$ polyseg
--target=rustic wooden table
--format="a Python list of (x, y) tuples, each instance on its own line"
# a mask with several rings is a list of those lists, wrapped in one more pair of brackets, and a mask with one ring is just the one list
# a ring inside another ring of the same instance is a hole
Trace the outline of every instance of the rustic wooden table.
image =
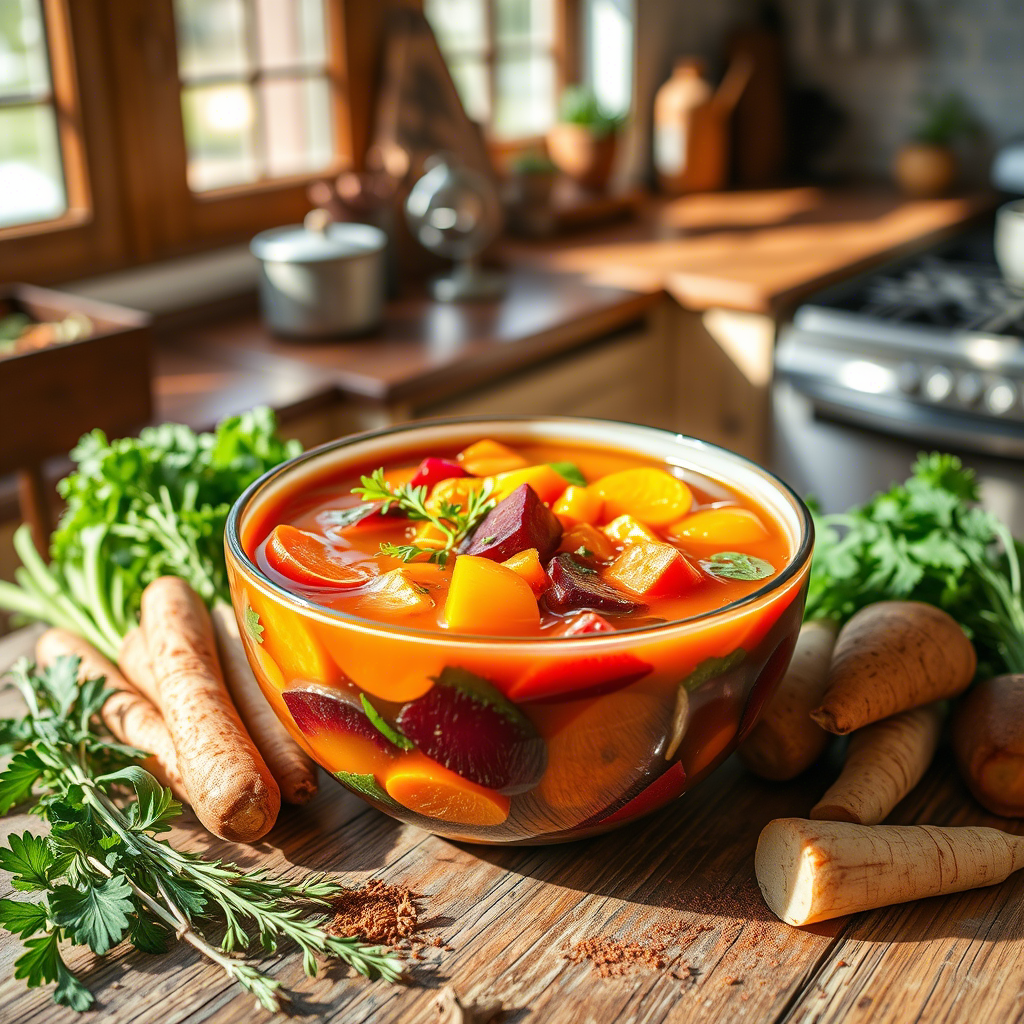
[[(733, 760), (681, 801), (657, 815), (605, 838), (555, 847), (501, 848), (451, 843), (389, 819), (329, 782), (306, 810), (285, 812), (269, 840), (254, 848), (230, 848), (187, 821), (171, 838), (271, 868), (338, 871), (355, 883), (376, 876), (422, 893), (422, 921), (452, 949), (426, 947), (409, 986), (391, 987), (339, 972), (312, 982), (304, 979), (295, 954), (273, 960), (269, 969), (300, 994), (293, 1008), (297, 1020), (340, 1023), (437, 1022), (434, 1002), (439, 986), (451, 982), (461, 994), (499, 997), (507, 1009), (504, 1020), (568, 1024), (627, 1022), (889, 1022), (938, 1021), (967, 1024), (1024, 1020), (1024, 873), (999, 886), (794, 930), (775, 919), (761, 901), (752, 872), (757, 833), (771, 818), (804, 814), (829, 781), (816, 773), (788, 785), (770, 785), (753, 779)], [(98, 998), (84, 1022), (260, 1022), (271, 1017), (183, 945), (159, 960), (120, 947), (102, 960), (83, 953), (72, 960)], [(972, 802), (943, 754), (925, 781), (897, 810), (892, 821), (1015, 826), (982, 814)], [(28, 991), (12, 974), (20, 944), (5, 932), (0, 940), (0, 1019), (7, 1024), (48, 1024), (78, 1019), (74, 1013), (51, 1003), (49, 990)], [(644, 945), (667, 940), (665, 969), (636, 968), (623, 977), (599, 977), (591, 962), (569, 963), (565, 954), (577, 941), (597, 937), (633, 939)], [(0, 666), (31, 650), (32, 632), (23, 631), (0, 641)], [(35, 818), (11, 816), (0, 832), (38, 828)], [(16, 713), (17, 703), (9, 692), (0, 699), (0, 715)], [(11, 895), (5, 875), (0, 894)]]

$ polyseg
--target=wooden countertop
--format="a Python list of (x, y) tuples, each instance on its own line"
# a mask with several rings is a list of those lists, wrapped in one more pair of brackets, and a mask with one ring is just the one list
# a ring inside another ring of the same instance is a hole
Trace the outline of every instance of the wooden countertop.
[(884, 189), (795, 187), (760, 191), (711, 193), (648, 202), (637, 220), (618, 223), (597, 231), (534, 242), (504, 242), (502, 256), (512, 263), (585, 274), (592, 282), (642, 290), (665, 290), (684, 307), (696, 310), (718, 307), (774, 314), (832, 280), (911, 247), (919, 247), (950, 232), (992, 207), (994, 199), (986, 194), (935, 200), (910, 200)]
[[(329, 870), (356, 884), (372, 877), (409, 886), (423, 895), (421, 919), (451, 950), (426, 946), (408, 987), (391, 987), (338, 973), (306, 982), (296, 953), (270, 960), (269, 970), (301, 993), (292, 1019), (311, 1024), (438, 1024), (432, 1004), (438, 987), (451, 982), (461, 994), (500, 997), (515, 1024), (574, 1024), (585, 1021), (787, 1024), (898, 1024), (936, 1020), (951, 1024), (1021, 1021), (1024, 962), (1020, 957), (1024, 872), (1001, 885), (876, 911), (796, 930), (781, 923), (764, 906), (753, 878), (753, 852), (759, 831), (772, 817), (804, 815), (833, 777), (826, 769), (781, 786), (755, 780), (733, 759), (674, 805), (635, 825), (595, 840), (549, 847), (486, 847), (450, 842), (396, 822), (324, 778), (322, 792), (307, 809), (286, 811), (268, 840), (251, 849), (219, 844), (188, 819), (171, 834), (172, 841), (273, 869)], [(68, 1024), (93, 1020), (138, 1024), (201, 1020), (208, 1024), (260, 1024), (272, 1018), (182, 943), (159, 960), (120, 946), (102, 960), (80, 952), (70, 961), (97, 996), (97, 1012), (84, 1017), (52, 1004), (49, 990), (28, 990), (12, 977), (19, 941), (0, 932), (0, 998), (5, 1024)], [(987, 816), (971, 801), (943, 749), (933, 769), (890, 818), (896, 823), (978, 824), (1013, 829), (1021, 824)], [(678, 937), (667, 944), (665, 969), (634, 969), (623, 977), (598, 977), (590, 963), (570, 964), (564, 955), (577, 941), (597, 937), (632, 939), (649, 946), (659, 925)], [(24, 630), (0, 642), (0, 668), (31, 649), (32, 632)], [(14, 815), (0, 822), (0, 834), (39, 828), (36, 819)], [(10, 715), (17, 703), (10, 690), (0, 695), (0, 715)], [(11, 896), (9, 879), (2, 875), (0, 895)]]

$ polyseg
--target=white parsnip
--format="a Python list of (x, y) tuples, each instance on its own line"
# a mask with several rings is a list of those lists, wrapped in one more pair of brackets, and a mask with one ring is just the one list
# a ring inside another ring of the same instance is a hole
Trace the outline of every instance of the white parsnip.
[(984, 827), (892, 826), (786, 818), (771, 821), (760, 834), (755, 857), (755, 871), (760, 889), (770, 909), (784, 922), (799, 926), (880, 907), (997, 884), (1024, 865), (1024, 838)]
[(318, 786), (316, 765), (289, 734), (261, 691), (247, 659), (234, 611), (229, 604), (217, 603), (210, 611), (225, 681), (234, 703), (248, 732), (280, 787), (282, 796), (289, 804), (304, 805), (316, 794)]
[(833, 620), (818, 620), (803, 623), (788, 670), (764, 709), (757, 725), (739, 748), (740, 758), (749, 769), (761, 777), (775, 781), (789, 780), (809, 768), (823, 752), (832, 736), (811, 719), (810, 713), (819, 704), (827, 686), (829, 669), (839, 625)]
[(878, 824), (885, 820), (894, 807), (917, 785), (933, 759), (941, 731), (942, 717), (940, 706), (933, 704), (896, 715), (858, 730), (851, 735), (844, 765), (839, 777), (810, 812), (811, 819), (854, 822), (861, 824)]
[(122, 643), (118, 657), (120, 669), (124, 675), (138, 691), (142, 693), (154, 706), (158, 706), (158, 697), (150, 659), (144, 635), (140, 627), (134, 627), (128, 633)]

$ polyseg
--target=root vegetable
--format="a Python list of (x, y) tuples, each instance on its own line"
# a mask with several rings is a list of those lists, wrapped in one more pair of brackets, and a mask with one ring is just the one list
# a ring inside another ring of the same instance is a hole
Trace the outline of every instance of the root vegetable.
[(852, 822), (867, 825), (881, 823), (903, 797), (913, 789), (925, 773), (935, 753), (941, 729), (942, 715), (939, 706), (934, 704), (896, 715), (858, 730), (851, 736), (843, 769), (839, 777), (809, 814), (811, 819)]
[(205, 827), (219, 837), (238, 842), (253, 842), (267, 833), (276, 821), (280, 806), (280, 789), (245, 729), (224, 685), (209, 614), (198, 595), (179, 577), (159, 577), (146, 587), (141, 601), (141, 623), (153, 667), (160, 707), (177, 752), (180, 772), (193, 809)]
[(136, 627), (129, 631), (122, 643), (119, 655), (119, 667), (132, 686), (144, 695), (151, 704), (158, 706), (156, 686), (145, 638), (140, 628)]
[(82, 638), (61, 629), (50, 629), (39, 637), (36, 647), (36, 659), (44, 669), (61, 656), (71, 655), (80, 658), (78, 681), (104, 676), (107, 688), (117, 691), (104, 702), (100, 715), (105, 725), (118, 741), (152, 754), (141, 763), (162, 785), (169, 786), (177, 799), (187, 803), (188, 798), (178, 769), (176, 753), (168, 730), (157, 709), (131, 685), (111, 662)]
[(817, 706), (825, 692), (838, 626), (834, 620), (819, 620), (803, 623), (789, 668), (754, 729), (739, 748), (739, 755), (747, 767), (757, 775), (775, 781), (789, 780), (809, 768), (825, 749), (831, 736), (810, 718), (810, 712)]
[(977, 683), (968, 693), (957, 709), (953, 725), (953, 747), (962, 776), (975, 798), (992, 813), (1010, 817), (1024, 817), (1024, 674), (1000, 676)]
[(1024, 866), (1024, 839), (988, 827), (870, 826), (844, 822), (815, 821), (787, 818), (771, 821), (760, 834), (755, 857), (755, 870), (759, 886), (770, 909), (784, 922), (799, 926), (893, 904), (996, 884)]
[(924, 603), (895, 601), (874, 603), (854, 615), (841, 630), (833, 654), (827, 690), (820, 706), (811, 712), (812, 719), (829, 732), (843, 735), (866, 725), (919, 706), (958, 695), (969, 685), (976, 669), (976, 652), (958, 624), (944, 611)]
[(283, 798), (289, 803), (303, 805), (315, 795), (318, 787), (316, 767), (313, 761), (299, 746), (287, 731), (261, 691), (248, 662), (233, 609), (224, 603), (217, 603), (212, 610), (211, 615), (225, 682), (244, 725), (278, 784)]

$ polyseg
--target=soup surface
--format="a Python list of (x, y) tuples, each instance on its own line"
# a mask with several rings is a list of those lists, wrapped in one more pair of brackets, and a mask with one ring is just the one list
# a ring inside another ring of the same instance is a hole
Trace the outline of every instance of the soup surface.
[(507, 445), (484, 437), (461, 451), (415, 451), (390, 465), (360, 467), (296, 491), (264, 511), (245, 539), (248, 554), (269, 578), (318, 604), (360, 617), (416, 629), (488, 636), (560, 636), (627, 629), (683, 619), (721, 608), (757, 590), (793, 557), (781, 526), (766, 509), (722, 482), (630, 454), (584, 446), (544, 444)]

